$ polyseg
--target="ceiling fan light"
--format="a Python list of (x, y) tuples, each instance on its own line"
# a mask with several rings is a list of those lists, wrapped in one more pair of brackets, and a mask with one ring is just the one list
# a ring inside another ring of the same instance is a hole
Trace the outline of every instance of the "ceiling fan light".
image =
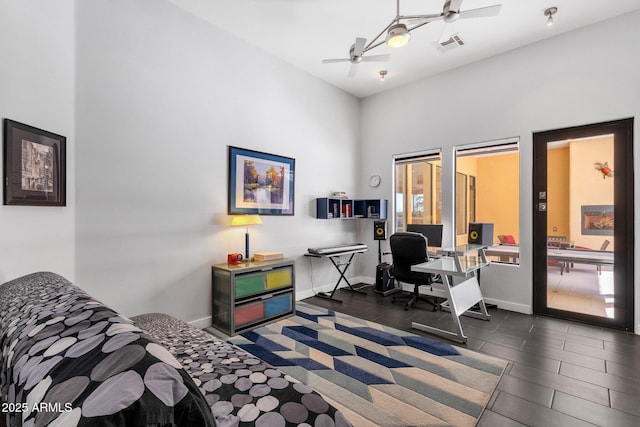
[(405, 24), (399, 23), (395, 24), (389, 28), (386, 38), (386, 43), (389, 47), (396, 48), (403, 47), (408, 43), (410, 38), (410, 34)]

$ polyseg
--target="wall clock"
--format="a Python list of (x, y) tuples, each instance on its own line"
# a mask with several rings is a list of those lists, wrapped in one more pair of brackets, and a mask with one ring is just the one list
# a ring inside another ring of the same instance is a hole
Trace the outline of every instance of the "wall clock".
[(371, 175), (370, 180), (369, 178), (369, 183), (371, 187), (377, 187), (380, 185), (381, 181), (381, 177), (378, 175)]

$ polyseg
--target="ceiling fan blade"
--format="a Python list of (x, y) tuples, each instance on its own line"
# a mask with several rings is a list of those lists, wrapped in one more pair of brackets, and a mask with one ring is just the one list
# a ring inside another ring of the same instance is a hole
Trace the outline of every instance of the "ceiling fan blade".
[(366, 43), (366, 39), (364, 38), (356, 38), (355, 44), (354, 45), (353, 56), (359, 57), (363, 54)]
[(463, 0), (451, 0), (445, 4), (443, 11), (443, 15), (444, 13), (446, 15), (449, 11), (458, 12), (460, 11), (460, 8)]
[(391, 55), (389, 54), (384, 54), (380, 55), (374, 55), (366, 56), (362, 57), (362, 61), (365, 62), (385, 62), (389, 61)]
[(482, 8), (468, 10), (460, 12), (459, 19), (467, 18), (490, 17), (497, 16), (501, 9), (501, 5), (493, 5), (495, 6), (490, 6)]
[(426, 23), (442, 19), (443, 18), (443, 14), (430, 14), (432, 15), (427, 15), (415, 16), (411, 18), (406, 19), (406, 21), (412, 25)]
[(347, 58), (342, 58), (340, 59), (326, 59), (322, 60), (322, 62), (323, 64), (330, 63), (344, 62), (348, 62), (351, 60)]
[(357, 64), (353, 63), (352, 63), (349, 70), (348, 75), (349, 78), (355, 77), (357, 73)]

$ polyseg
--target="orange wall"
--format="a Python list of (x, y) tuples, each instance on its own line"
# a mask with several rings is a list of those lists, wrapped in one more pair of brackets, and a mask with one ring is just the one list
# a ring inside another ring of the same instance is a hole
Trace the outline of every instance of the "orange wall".
[(614, 177), (608, 177), (604, 178), (601, 172), (595, 168), (594, 163), (597, 162), (601, 163), (608, 162), (609, 167), (615, 172), (613, 136), (605, 136), (605, 137), (574, 141), (570, 143), (570, 203), (569, 207), (570, 239), (577, 245), (598, 249), (606, 239), (612, 242), (606, 250), (613, 250), (615, 241), (612, 235), (583, 235), (581, 229), (581, 205), (614, 205)]
[(494, 224), (494, 242), (498, 242), (497, 234), (509, 234), (514, 236), (516, 242), (520, 242), (519, 235), (519, 153), (481, 157), (477, 157), (477, 222), (486, 222)]
[(547, 200), (548, 204), (547, 219), (547, 235), (553, 235), (571, 237), (569, 214), (569, 182), (570, 176), (569, 153), (569, 146), (562, 147), (548, 150), (547, 155)]

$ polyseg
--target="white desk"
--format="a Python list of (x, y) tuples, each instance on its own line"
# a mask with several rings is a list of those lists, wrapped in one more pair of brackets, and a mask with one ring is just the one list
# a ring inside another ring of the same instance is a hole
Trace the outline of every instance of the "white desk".
[[(425, 331), (461, 342), (466, 344), (467, 338), (463, 332), (459, 316), (464, 315), (485, 320), (490, 320), (481, 292), (477, 276), (478, 271), (489, 264), (484, 253), (485, 245), (461, 245), (452, 250), (440, 250), (441, 258), (432, 260), (412, 267), (414, 271), (441, 275), (444, 287), (442, 295), (448, 301), (442, 305), (449, 310), (452, 316), (455, 332), (445, 330), (416, 322), (411, 323), (413, 328)], [(452, 276), (463, 277), (462, 282), (455, 284), (453, 283)], [(469, 309), (478, 304), (481, 311), (473, 311)]]

